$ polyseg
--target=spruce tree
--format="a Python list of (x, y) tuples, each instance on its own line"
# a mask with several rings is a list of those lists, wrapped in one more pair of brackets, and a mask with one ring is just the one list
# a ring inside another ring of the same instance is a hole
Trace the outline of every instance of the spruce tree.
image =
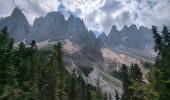
[(130, 70), (130, 77), (134, 80), (140, 82), (142, 82), (143, 78), (143, 75), (138, 65), (136, 64), (133, 65), (133, 63)]
[(18, 72), (17, 68), (13, 65), (14, 57), (15, 53), (14, 55), (13, 45), (14, 41), (11, 37), (10, 39), (9, 33), (7, 27), (5, 27), (1, 30), (0, 35), (0, 84), (1, 82), (0, 87), (0, 99), (16, 99), (16, 95), (15, 93), (17, 89), (17, 82), (18, 84), (17, 76)]
[(154, 93), (153, 97), (157, 97), (160, 100), (168, 100), (170, 97), (170, 76), (169, 78), (170, 74), (170, 54), (169, 37), (170, 35), (168, 27), (164, 26), (162, 33), (162, 35), (160, 35), (156, 26), (153, 26), (152, 30), (153, 30), (154, 37), (155, 43), (155, 50), (158, 54), (157, 53), (157, 57), (154, 67), (155, 67), (152, 72), (152, 73), (151, 77), (152, 76), (150, 80), (151, 80), (150, 84), (152, 85), (150, 88), (150, 90), (154, 91), (155, 95)]
[(31, 79), (32, 85), (31, 89), (33, 98), (36, 100), (38, 99), (38, 90), (39, 92), (38, 87), (38, 70), (37, 59), (37, 55), (38, 49), (36, 45), (36, 42), (33, 40), (30, 44), (29, 52), (30, 52), (31, 67)]
[(115, 96), (116, 100), (117, 100), (121, 99), (119, 97), (118, 91), (116, 90), (115, 90)]
[(130, 86), (131, 85), (128, 72), (128, 69), (126, 65), (122, 65), (122, 72), (123, 76), (124, 76), (122, 81), (123, 93), (121, 99), (122, 100), (130, 100), (131, 93)]
[(60, 42), (58, 44), (54, 46), (53, 50), (52, 61), (52, 67), (54, 68), (52, 68), (54, 72), (53, 73), (53, 78), (55, 82), (55, 92), (56, 98), (60, 99), (58, 100), (62, 100), (66, 99), (67, 95), (65, 91), (66, 83), (65, 84), (66, 78), (66, 69), (64, 67), (63, 57), (62, 46)]

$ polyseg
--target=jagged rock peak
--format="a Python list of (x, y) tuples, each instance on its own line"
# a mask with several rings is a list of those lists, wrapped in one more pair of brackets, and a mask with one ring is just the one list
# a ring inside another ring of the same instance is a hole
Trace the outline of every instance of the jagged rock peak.
[(24, 16), (24, 13), (23, 15), (22, 10), (17, 7), (15, 8), (14, 9), (11, 15), (12, 16)]
[(86, 28), (84, 21), (78, 17), (74, 16), (75, 15), (70, 15), (67, 21), (67, 23), (69, 26), (70, 24), (72, 28), (73, 26), (71, 25), (75, 25), (76, 28), (77, 26), (78, 30), (84, 30), (85, 32)]
[(137, 30), (137, 26), (134, 24), (133, 24), (128, 28)]
[(69, 22), (69, 21), (73, 22), (71, 21), (76, 21), (77, 23), (77, 21), (84, 24), (84, 21), (78, 17), (74, 16), (75, 15), (70, 15), (67, 21)]
[(149, 30), (149, 28), (142, 26), (141, 27), (140, 25), (139, 30), (144, 30), (142, 29), (147, 30), (145, 29)]
[(97, 38), (105, 37), (103, 38), (107, 38), (107, 36), (105, 32), (104, 32)]
[(117, 32), (117, 28), (116, 25), (113, 25), (111, 29), (111, 31), (115, 31), (116, 30)]
[(128, 29), (128, 26), (126, 25), (124, 25), (123, 29)]
[(59, 17), (64, 18), (64, 16), (61, 12), (55, 11), (49, 13), (45, 16), (48, 17), (57, 17), (55, 16)]
[(73, 15), (70, 15), (68, 19), (68, 21), (73, 21), (77, 18)]

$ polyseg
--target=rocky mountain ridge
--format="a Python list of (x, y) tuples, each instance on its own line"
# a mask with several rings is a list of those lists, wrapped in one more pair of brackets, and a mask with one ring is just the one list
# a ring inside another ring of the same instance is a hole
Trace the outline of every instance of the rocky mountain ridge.
[(30, 41), (33, 39), (40, 42), (46, 40), (51, 39), (51, 41), (61, 40), (66, 38), (71, 40), (84, 43), (85, 42), (96, 41), (104, 44), (110, 46), (108, 47), (113, 47), (117, 46), (122, 45), (128, 48), (145, 48), (146, 45), (153, 45), (153, 38), (151, 29), (142, 26), (137, 29), (136, 25), (132, 25), (128, 27), (126, 24), (121, 31), (118, 30), (115, 25), (113, 25), (107, 37), (105, 33), (102, 33), (97, 39), (95, 36), (93, 32), (88, 30), (85, 25), (82, 19), (72, 15), (66, 20), (64, 16), (59, 12), (52, 12), (48, 13), (45, 17), (42, 17), (36, 18), (32, 26), (29, 24), (25, 16), (19, 8), (15, 8), (10, 16), (7, 17), (0, 20), (0, 28), (3, 28), (4, 26), (8, 26), (10, 32), (12, 37), (16, 40), (14, 41), (19, 41), (23, 39), (27, 39), (25, 40)]
[(112, 27), (110, 32), (107, 37), (105, 34), (106, 33), (102, 33), (98, 38), (98, 40), (103, 42), (103, 43), (108, 45), (112, 47), (115, 47), (120, 45), (124, 46), (128, 48), (145, 48), (146, 45), (150, 45), (153, 46), (153, 37), (151, 29), (149, 29), (145, 27), (142, 26), (137, 29), (137, 26), (133, 24), (134, 25), (129, 26), (125, 25), (122, 30), (119, 31), (114, 24)]

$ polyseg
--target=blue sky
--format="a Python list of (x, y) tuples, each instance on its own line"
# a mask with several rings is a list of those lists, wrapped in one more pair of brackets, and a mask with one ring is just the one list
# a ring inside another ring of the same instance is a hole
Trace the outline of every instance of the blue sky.
[(85, 23), (88, 29), (94, 30), (100, 32), (105, 32), (108, 34), (112, 26), (112, 25), (116, 25), (120, 30), (124, 25), (128, 25), (135, 24), (138, 26), (145, 26), (150, 27), (153, 25), (161, 26), (166, 25), (170, 26), (170, 12), (169, 14), (170, 8), (170, 0), (0, 0), (0, 17), (5, 17), (10, 15), (12, 11), (15, 7), (19, 7), (23, 12), (26, 16), (31, 25), (36, 17), (44, 16), (49, 12), (54, 11), (58, 11), (62, 12), (65, 16), (66, 20), (70, 14), (77, 16), (84, 20)]

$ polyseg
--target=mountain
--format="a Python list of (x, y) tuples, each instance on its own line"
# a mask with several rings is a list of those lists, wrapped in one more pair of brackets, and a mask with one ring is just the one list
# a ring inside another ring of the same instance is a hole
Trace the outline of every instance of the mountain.
[(57, 12), (51, 12), (47, 14), (46, 17), (44, 17), (36, 18), (33, 24), (34, 33), (32, 37), (34, 39), (40, 41), (51, 38), (54, 39), (59, 39), (61, 36), (66, 34), (66, 33), (64, 34), (63, 30), (65, 30), (66, 23), (64, 17), (61, 13)]
[(46, 40), (50, 39), (52, 41), (67, 39), (74, 41), (78, 43), (93, 42), (99, 42), (110, 47), (114, 47), (122, 45), (123, 46), (129, 48), (140, 48), (138, 49), (145, 48), (147, 44), (148, 45), (153, 45), (153, 36), (151, 33), (151, 29), (142, 26), (138, 29), (135, 24), (128, 27), (126, 24), (120, 32), (115, 25), (113, 25), (108, 36), (104, 35), (105, 33), (101, 34), (97, 39), (92, 31), (88, 31), (82, 19), (72, 15), (70, 15), (67, 21), (64, 16), (59, 12), (52, 12), (48, 13), (45, 17), (40, 17), (35, 19), (32, 26), (29, 24), (25, 16), (19, 8), (15, 8), (10, 16), (0, 20), (0, 28), (5, 27), (3, 26), (8, 26), (10, 34), (15, 40), (16, 41), (20, 41), (24, 39), (31, 41), (33, 39), (40, 42)]
[[(68, 19), (69, 20), (65, 20), (64, 16), (59, 12), (49, 12), (45, 17), (41, 17), (36, 19), (35, 20), (33, 24), (34, 33), (32, 37), (32, 39), (39, 40), (37, 41), (42, 41), (47, 39), (51, 39), (53, 41), (64, 39), (68, 39), (79, 42), (86, 41), (87, 39), (94, 40), (95, 40), (95, 35), (87, 30), (83, 21), (79, 18), (71, 15)], [(90, 39), (91, 38), (93, 39)]]
[[(146, 45), (152, 45), (152, 37), (151, 30), (145, 27), (140, 27), (139, 29), (134, 25), (129, 26), (131, 27), (125, 26), (120, 32), (115, 25), (113, 25), (108, 36), (103, 32), (97, 39), (93, 32), (88, 30), (85, 25), (82, 19), (72, 15), (66, 20), (64, 16), (59, 12), (52, 12), (48, 13), (45, 17), (36, 18), (32, 26), (28, 22), (26, 18), (20, 9), (15, 8), (10, 16), (0, 20), (0, 29), (4, 26), (8, 26), (11, 34), (10, 34), (17, 42), (25, 39), (29, 41), (33, 39), (37, 41), (37, 45), (39, 49), (48, 49), (55, 44), (60, 41), (63, 45), (64, 54), (64, 58), (66, 65), (66, 67), (70, 73), (75, 69), (76, 69), (79, 74), (83, 77), (86, 82), (95, 86), (98, 78), (100, 79), (101, 87), (103, 91), (111, 94), (113, 100), (115, 100), (115, 90), (117, 90), (121, 96), (122, 92), (122, 85), (121, 81), (114, 77), (109, 74), (116, 70), (119, 70), (123, 63), (124, 64), (129, 65), (133, 62), (137, 63), (141, 66), (140, 60), (142, 60), (137, 58), (133, 55), (139, 55), (140, 51), (140, 56), (147, 55), (140, 50), (146, 47)], [(133, 50), (126, 49), (128, 48), (133, 48)], [(145, 72), (145, 68), (141, 71)]]
[(120, 32), (118, 31), (116, 26), (114, 25), (113, 25), (107, 39), (107, 42), (109, 46), (113, 47), (121, 44), (121, 39)]
[(10, 35), (17, 41), (28, 38), (33, 31), (31, 26), (28, 22), (25, 16), (19, 8), (15, 8), (10, 16), (2, 19), (0, 21), (0, 28), (3, 28), (4, 26), (8, 26), (9, 30), (10, 34), (11, 33)]
[(105, 33), (103, 33), (96, 39), (105, 47), (110, 48), (115, 50), (115, 49), (120, 52), (123, 52), (127, 54), (131, 54), (137, 56), (152, 60), (154, 59), (155, 55), (155, 53), (153, 51), (153, 46), (154, 44), (152, 30), (146, 27), (142, 26), (141, 25), (138, 29), (137, 26), (133, 24), (134, 25), (129, 26), (125, 25), (122, 30), (117, 30), (116, 26), (114, 24), (112, 27), (107, 37)]
[(126, 24), (121, 31), (117, 30), (116, 26), (114, 25), (113, 25), (109, 34), (106, 38), (106, 36), (102, 34), (98, 39), (103, 42), (103, 43), (108, 45), (109, 47), (113, 47), (121, 45), (126, 47), (129, 48), (136, 48), (140, 49), (145, 48), (145, 46), (149, 44), (149, 45), (153, 45), (153, 37), (151, 29), (149, 29), (145, 27), (142, 26), (137, 29), (137, 26), (133, 24), (129, 28)]
[(103, 32), (97, 39), (99, 41), (103, 44), (101, 45), (106, 45), (107, 44), (106, 40), (107, 42), (107, 37), (106, 33)]

